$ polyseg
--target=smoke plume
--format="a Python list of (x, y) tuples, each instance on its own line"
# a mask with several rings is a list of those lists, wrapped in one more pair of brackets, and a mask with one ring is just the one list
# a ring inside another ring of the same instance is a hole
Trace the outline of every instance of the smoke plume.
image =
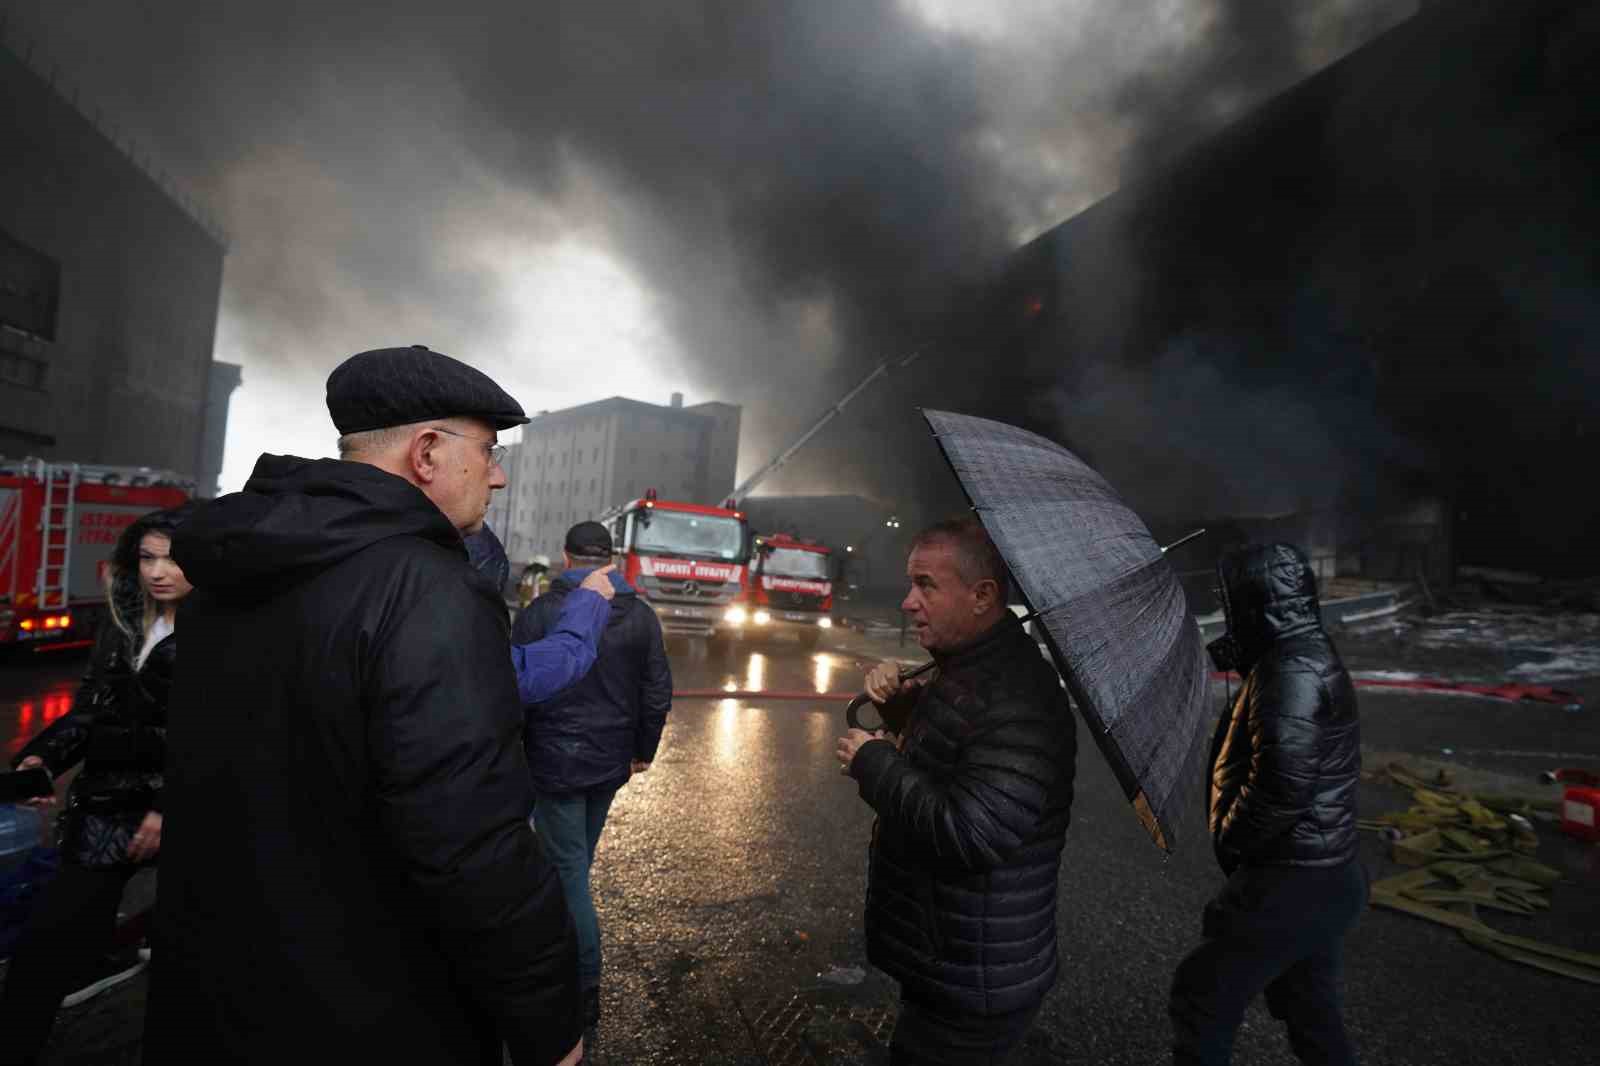
[[(1407, 6), (1372, 0), (1293, 4), (1193, 0), (961, 3), (956, 0), (645, 4), (600, 0), (464, 5), (221, 1), (147, 4), (16, 2), (9, 38), (35, 42), (77, 87), (217, 215), (230, 236), (218, 356), (244, 364), (246, 387), (236, 396), (225, 481), (235, 487), (258, 450), (327, 453), (332, 434), (319, 408), (322, 378), (347, 353), (382, 344), (424, 342), (501, 376), (531, 411), (618, 393), (663, 403), (670, 388), (745, 405), (742, 470), (759, 465), (877, 362), (931, 344), (1020, 242), (1163, 163), (1192, 142), (1409, 13)], [(913, 490), (935, 459), (911, 404), (961, 407), (974, 381), (993, 384), (997, 369), (947, 351), (920, 364), (914, 378), (882, 385), (763, 491), (860, 491), (891, 501)], [(1105, 403), (1132, 401), (1138, 382), (1104, 383)]]

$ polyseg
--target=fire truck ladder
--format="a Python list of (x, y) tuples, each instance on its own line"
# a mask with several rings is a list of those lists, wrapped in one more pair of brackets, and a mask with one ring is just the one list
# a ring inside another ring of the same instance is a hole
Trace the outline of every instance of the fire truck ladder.
[(79, 474), (79, 464), (48, 464), (41, 460), (39, 472), (45, 491), (40, 515), (41, 553), (37, 578), (38, 604), (40, 610), (66, 609), (68, 605), (72, 539)]

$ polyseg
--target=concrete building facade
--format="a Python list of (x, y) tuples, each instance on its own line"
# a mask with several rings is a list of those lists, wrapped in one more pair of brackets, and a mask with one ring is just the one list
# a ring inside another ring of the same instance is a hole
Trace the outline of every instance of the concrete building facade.
[(655, 488), (662, 498), (717, 504), (734, 489), (741, 412), (738, 406), (713, 402), (683, 407), (681, 395), (675, 394), (671, 405), (663, 406), (617, 397), (554, 412), (542, 412), (523, 428), (521, 442), (510, 447), (504, 464), (509, 486), (496, 494), (487, 519), (501, 539), (513, 564), (520, 566), (539, 553), (557, 559), (568, 527)]
[(212, 361), (225, 247), (221, 236), (69, 101), (59, 89), (0, 43), (0, 219), (0, 454), (102, 464), (151, 466), (196, 479), (201, 494), (213, 494), (219, 469), (229, 381), (236, 386), (239, 370)]

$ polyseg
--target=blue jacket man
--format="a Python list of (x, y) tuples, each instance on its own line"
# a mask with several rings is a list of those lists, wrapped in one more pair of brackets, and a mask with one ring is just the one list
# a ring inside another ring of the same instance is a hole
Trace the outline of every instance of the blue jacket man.
[(561, 879), (578, 938), (579, 981), (587, 1029), (598, 1023), (601, 963), (598, 923), (590, 894), (589, 870), (614, 794), (634, 773), (647, 771), (656, 754), (671, 702), (672, 681), (659, 623), (654, 612), (608, 564), (613, 548), (608, 530), (597, 522), (582, 522), (568, 531), (565, 548), (567, 570), (516, 619), (512, 641), (537, 649), (567, 621), (573, 599), (591, 599), (578, 593), (598, 578), (608, 579), (614, 592), (595, 664), (579, 681), (557, 695), (526, 701), (525, 749), (536, 795), (532, 822)]

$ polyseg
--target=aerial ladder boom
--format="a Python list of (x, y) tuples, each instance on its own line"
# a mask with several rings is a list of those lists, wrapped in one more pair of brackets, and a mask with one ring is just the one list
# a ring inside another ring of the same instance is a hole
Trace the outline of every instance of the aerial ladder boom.
[(804, 433), (793, 443), (772, 460), (754, 473), (734, 489), (729, 498), (733, 507), (738, 507), (757, 485), (783, 466), (831, 421), (839, 415), (850, 402), (878, 379), (886, 376), (893, 370), (902, 370), (914, 363), (920, 356), (921, 352), (914, 352), (899, 360), (886, 360), (832, 406)]

